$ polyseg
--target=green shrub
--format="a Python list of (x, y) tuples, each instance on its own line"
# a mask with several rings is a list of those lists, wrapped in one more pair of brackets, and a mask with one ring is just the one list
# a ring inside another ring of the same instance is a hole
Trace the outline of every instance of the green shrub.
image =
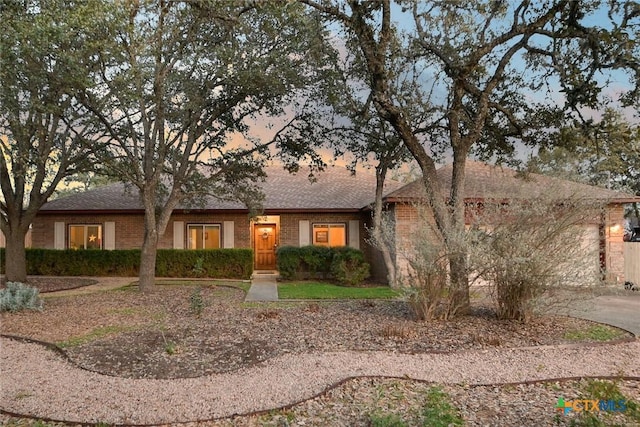
[(281, 277), (287, 280), (310, 278), (334, 278), (342, 284), (353, 286), (358, 285), (369, 276), (369, 265), (365, 261), (364, 254), (359, 250), (348, 247), (341, 247), (331, 248), (320, 246), (306, 246), (302, 247), (284, 246), (278, 249), (277, 256), (277, 267)]
[(300, 248), (300, 254), (303, 264), (303, 269), (315, 278), (319, 273), (322, 277), (326, 277), (330, 270), (333, 256), (335, 249), (323, 246), (316, 246), (312, 245), (310, 246), (305, 246)]
[(346, 247), (340, 247), (333, 250), (333, 256), (330, 269), (332, 277), (337, 280), (340, 284), (347, 286), (359, 286), (364, 280), (370, 276), (370, 266), (365, 260), (363, 252), (354, 248)]
[(302, 258), (298, 247), (288, 246), (282, 246), (277, 249), (276, 255), (278, 272), (283, 279), (290, 280), (298, 278), (298, 274), (301, 272)]
[(18, 282), (8, 282), (6, 288), (0, 290), (0, 312), (6, 311), (15, 312), (27, 309), (32, 310), (42, 310), (43, 306), (43, 302), (39, 295), (38, 289), (30, 287)]
[[(28, 275), (79, 276), (135, 276), (139, 275), (140, 255), (140, 250), (70, 250), (26, 249)], [(157, 254), (156, 263), (156, 275), (162, 277), (200, 277), (236, 279), (250, 279), (253, 269), (253, 252), (249, 249), (180, 250), (166, 249), (160, 249)]]

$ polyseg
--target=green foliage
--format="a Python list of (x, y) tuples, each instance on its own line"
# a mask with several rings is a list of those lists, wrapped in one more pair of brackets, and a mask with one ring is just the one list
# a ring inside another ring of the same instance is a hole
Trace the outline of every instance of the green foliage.
[(39, 295), (38, 289), (30, 287), (18, 282), (8, 282), (6, 289), (0, 289), (0, 312), (6, 311), (13, 312), (24, 310), (42, 310), (43, 306), (43, 302)]
[(192, 270), (196, 277), (201, 277), (205, 275), (206, 274), (206, 270), (204, 268), (204, 259), (200, 257), (198, 258), (197, 258)]
[(372, 427), (405, 427), (409, 425), (398, 415), (396, 414), (380, 414), (376, 413), (369, 415), (369, 425)]
[(386, 286), (374, 287), (345, 287), (326, 283), (314, 282), (301, 282), (297, 283), (280, 283), (278, 286), (278, 294), (280, 299), (388, 299), (397, 297), (398, 293), (392, 289)]
[(588, 398), (607, 400), (625, 400), (624, 396), (620, 390), (617, 382), (604, 380), (588, 380), (582, 389)]
[(423, 411), (423, 415), (424, 419), (423, 426), (438, 427), (463, 426), (464, 422), (456, 409), (450, 402), (450, 397), (439, 387), (432, 387), (427, 393), (426, 400), (426, 405)]
[[(101, 0), (35, 0), (31, 1), (4, 1), (0, 3), (0, 16), (4, 29), (0, 34), (0, 133), (0, 153), (2, 220), (14, 236), (16, 232), (26, 232), (25, 225), (32, 223), (37, 211), (51, 196), (62, 179), (76, 173), (93, 169), (94, 157), (91, 150), (99, 151), (104, 141), (88, 132), (89, 127), (81, 123), (86, 116), (74, 95), (91, 84), (87, 81), (96, 70), (110, 42), (115, 39), (114, 24), (125, 22), (111, 13), (118, 10), (114, 3)], [(23, 260), (15, 260), (16, 252), (8, 251), (9, 276), (24, 276)], [(22, 245), (8, 238), (7, 245)]]
[(347, 247), (340, 247), (332, 248), (311, 245), (302, 247), (284, 246), (278, 249), (277, 254), (278, 270), (282, 278), (287, 280), (307, 278), (332, 278), (338, 280), (341, 284), (353, 286), (361, 284), (363, 280), (369, 277), (369, 265), (365, 262), (363, 253), (359, 250)]
[(370, 266), (365, 260), (363, 252), (353, 248), (345, 247), (335, 248), (331, 264), (331, 276), (343, 285), (352, 286), (357, 286), (370, 276)]
[(291, 246), (283, 246), (278, 248), (276, 253), (277, 261), (277, 268), (280, 275), (283, 279), (289, 280), (298, 278), (300, 273), (302, 272), (302, 259), (300, 255), (300, 248)]
[(73, 337), (71, 337), (67, 340), (55, 344), (62, 348), (76, 347), (90, 342), (98, 340), (109, 335), (113, 335), (133, 330), (133, 328), (128, 326), (114, 325), (104, 326), (95, 328), (87, 334)]
[(236, 248), (234, 249), (190, 250), (158, 250), (156, 266), (156, 275), (160, 277), (194, 277), (193, 267), (202, 258), (202, 267), (206, 273), (206, 277), (215, 278), (242, 279), (249, 279), (253, 271), (253, 252), (249, 249), (244, 249)]
[(565, 331), (564, 338), (568, 340), (581, 341), (587, 340), (600, 341), (609, 341), (621, 337), (625, 333), (619, 329), (604, 325), (595, 325), (585, 330), (579, 330)]
[(300, 254), (305, 270), (313, 277), (320, 272), (325, 277), (327, 272), (331, 267), (332, 259), (335, 253), (336, 249), (323, 246), (312, 245), (301, 248)]
[(196, 287), (193, 291), (190, 297), (190, 308), (193, 314), (197, 316), (201, 315), (205, 307), (205, 302), (202, 295), (202, 291), (201, 287)]
[[(138, 276), (140, 262), (140, 250), (115, 250), (111, 251), (95, 250), (69, 250), (27, 249), (27, 270), (30, 275), (79, 276)], [(156, 275), (162, 277), (203, 277), (202, 271), (210, 278), (250, 279), (253, 269), (253, 252), (249, 249), (182, 250), (165, 249), (158, 250), (156, 264)], [(4, 249), (0, 249), (0, 258), (4, 257)], [(0, 272), (4, 272), (4, 265), (0, 265)], [(193, 266), (200, 266), (202, 270), (196, 270)]]

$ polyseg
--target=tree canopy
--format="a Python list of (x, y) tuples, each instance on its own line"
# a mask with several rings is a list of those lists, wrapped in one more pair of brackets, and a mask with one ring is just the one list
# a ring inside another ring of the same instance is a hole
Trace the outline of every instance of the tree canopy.
[[(83, 92), (81, 101), (91, 113), (94, 133), (110, 143), (98, 155), (107, 171), (138, 188), (145, 210), (145, 238), (142, 250), (140, 285), (143, 290), (153, 288), (156, 249), (159, 236), (164, 233), (173, 210), (180, 204), (197, 204), (204, 196), (241, 200), (255, 207), (261, 199), (254, 185), (262, 176), (261, 169), (270, 141), (248, 141), (245, 145), (234, 146), (229, 143), (232, 135), (247, 133), (250, 118), (283, 116), (286, 107), (309, 86), (322, 67), (323, 49), (317, 36), (323, 31), (318, 23), (298, 4), (249, 7), (233, 2), (215, 2), (197, 3), (149, 0), (126, 4), (126, 19), (116, 38), (111, 51), (100, 58), (100, 70), (93, 75), (95, 83)], [(296, 158), (306, 151), (304, 144), (287, 144), (280, 141), (282, 150), (294, 149)]]
[(54, 192), (58, 184), (66, 177), (90, 169), (94, 158), (87, 147), (91, 136), (80, 120), (84, 113), (76, 98), (77, 91), (88, 84), (89, 73), (95, 68), (95, 57), (102, 48), (104, 41), (110, 38), (110, 22), (106, 15), (109, 7), (100, 0), (78, 1), (30, 1), (3, 2), (0, 12), (5, 27), (0, 36), (0, 186), (2, 192), (0, 203), (0, 228), (7, 238), (6, 273), (8, 280), (24, 281), (26, 274), (24, 255), (24, 238), (38, 210)]

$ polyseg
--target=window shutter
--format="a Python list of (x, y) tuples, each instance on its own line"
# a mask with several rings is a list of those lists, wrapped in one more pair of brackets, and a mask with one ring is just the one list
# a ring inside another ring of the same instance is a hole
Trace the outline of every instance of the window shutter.
[(184, 221), (173, 221), (173, 249), (184, 249)]
[(353, 248), (360, 249), (360, 221), (356, 220), (349, 220), (348, 239), (348, 246)]
[(234, 221), (223, 221), (223, 248), (234, 248)]
[(115, 222), (105, 222), (104, 227), (104, 250), (115, 250)]
[(65, 249), (65, 222), (54, 222), (54, 249), (60, 250)]
[(310, 245), (310, 221), (305, 220), (301, 220), (300, 222), (299, 220), (299, 246), (301, 247)]

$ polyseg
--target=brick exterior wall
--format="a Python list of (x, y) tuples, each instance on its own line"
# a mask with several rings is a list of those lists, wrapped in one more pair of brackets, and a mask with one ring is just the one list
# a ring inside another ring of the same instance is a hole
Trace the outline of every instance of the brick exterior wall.
[[(624, 209), (622, 205), (609, 205), (605, 211), (603, 228), (604, 241), (600, 249), (606, 274), (605, 278), (608, 282), (619, 283), (624, 282), (624, 253), (623, 230)], [(407, 262), (401, 254), (403, 242), (406, 242), (415, 232), (415, 227), (418, 222), (419, 214), (415, 207), (409, 204), (397, 204), (392, 207), (396, 220), (396, 243), (399, 250), (396, 256), (397, 267), (399, 272), (406, 272), (408, 268)], [(436, 237), (435, 233), (430, 233), (435, 240)], [(429, 221), (434, 221), (432, 216)], [(467, 214), (467, 219), (471, 218)], [(594, 221), (591, 225), (598, 222)]]
[[(98, 224), (104, 226), (105, 222), (115, 222), (115, 249), (120, 250), (141, 248), (143, 242), (144, 224), (142, 214), (83, 214), (71, 215), (57, 214), (53, 215), (47, 214), (37, 216), (33, 224), (33, 232), (32, 243), (34, 248), (54, 249), (54, 223), (59, 222), (64, 222), (66, 231), (65, 242), (68, 246), (69, 225)], [(357, 219), (360, 223), (360, 247), (368, 258), (373, 256), (373, 251), (366, 243), (367, 233), (364, 222), (369, 217), (368, 213), (287, 213), (270, 216), (277, 225), (278, 237), (276, 241), (278, 246), (299, 246), (299, 221), (305, 220), (311, 223), (342, 223), (347, 224), (347, 243), (349, 239), (349, 221)], [(158, 248), (163, 249), (173, 248), (174, 221), (181, 221), (185, 229), (184, 235), (187, 240), (186, 226), (190, 224), (220, 224), (223, 229), (225, 221), (234, 221), (234, 247), (239, 248), (252, 248), (252, 223), (247, 214), (176, 213), (172, 216), (165, 232), (160, 238)], [(184, 247), (188, 246), (185, 240)]]
[[(37, 248), (54, 249), (54, 222), (64, 222), (67, 233), (64, 240), (68, 245), (68, 226), (71, 225), (115, 223), (115, 249), (136, 249), (142, 247), (144, 224), (142, 214), (86, 214), (66, 215), (62, 214), (50, 215), (37, 215), (33, 225), (31, 236), (31, 246)], [(300, 241), (299, 230), (299, 221), (309, 221), (311, 226), (315, 223), (347, 223), (347, 242), (349, 230), (348, 225), (350, 220), (358, 220), (360, 224), (360, 246), (372, 268), (372, 278), (377, 281), (385, 281), (387, 272), (378, 250), (367, 245), (368, 234), (367, 227), (371, 222), (371, 213), (286, 213), (274, 216), (279, 217), (277, 245), (282, 246), (298, 246)], [(604, 266), (607, 272), (606, 279), (611, 282), (624, 282), (624, 247), (622, 226), (624, 214), (623, 206), (612, 205), (607, 208), (604, 218), (603, 231), (605, 239), (602, 246)], [(223, 225), (225, 221), (234, 221), (234, 245), (238, 248), (252, 248), (252, 230), (250, 218), (245, 214), (223, 214), (180, 213), (173, 215), (165, 233), (160, 239), (158, 248), (173, 248), (173, 221), (181, 221), (185, 227), (185, 240), (187, 224), (213, 223)], [(390, 208), (396, 220), (395, 229), (396, 240), (399, 250), (396, 254), (396, 263), (399, 272), (407, 270), (406, 260), (401, 255), (403, 243), (414, 234), (419, 215), (415, 207), (409, 204), (396, 204)]]
[[(315, 223), (343, 223), (347, 224), (347, 243), (349, 239), (348, 224), (350, 220), (359, 220), (361, 224), (360, 229), (360, 244), (361, 250), (365, 244), (364, 238), (365, 236), (365, 230), (363, 225), (363, 221), (367, 216), (357, 213), (294, 213), (290, 214), (280, 214), (280, 237), (279, 246), (299, 246), (300, 239), (299, 232), (299, 221), (308, 220), (312, 226)], [(311, 242), (311, 233), (309, 237)]]
[(605, 253), (606, 280), (613, 283), (624, 283), (625, 279), (624, 273), (625, 269), (623, 232), (624, 216), (624, 209), (622, 205), (609, 205), (606, 210), (604, 227), (605, 241), (604, 249)]

